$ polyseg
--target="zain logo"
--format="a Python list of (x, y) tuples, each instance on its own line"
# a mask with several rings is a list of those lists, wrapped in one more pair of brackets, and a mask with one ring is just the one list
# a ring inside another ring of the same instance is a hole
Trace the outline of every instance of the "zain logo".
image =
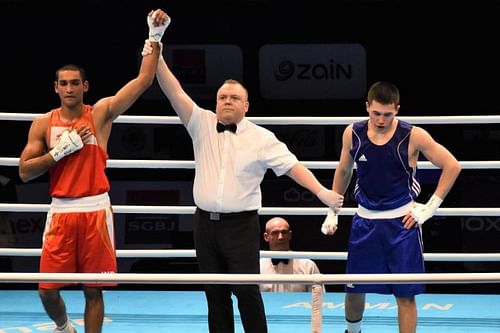
[(353, 78), (353, 65), (349, 63), (347, 64), (340, 64), (331, 59), (325, 63), (295, 63), (289, 60), (285, 60), (279, 63), (276, 70), (274, 72), (274, 76), (277, 81), (285, 81), (290, 79), (294, 76), (299, 80), (340, 80), (345, 79), (349, 80)]
[(292, 61), (286, 60), (279, 63), (277, 70), (274, 75), (277, 81), (284, 81), (290, 79), (294, 73), (295, 71), (295, 65)]

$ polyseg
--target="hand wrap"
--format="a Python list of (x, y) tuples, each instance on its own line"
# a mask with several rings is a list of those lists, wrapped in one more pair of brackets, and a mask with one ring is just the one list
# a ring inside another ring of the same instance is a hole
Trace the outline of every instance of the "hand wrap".
[(334, 233), (337, 228), (338, 224), (338, 216), (332, 208), (331, 207), (328, 211), (327, 217), (325, 219), (321, 227), (321, 232), (325, 235), (330, 235)]
[(82, 140), (78, 133), (74, 130), (66, 130), (62, 132), (59, 138), (59, 142), (48, 152), (53, 158), (56, 162), (64, 157), (73, 153), (81, 149), (84, 145)]
[(167, 17), (166, 21), (162, 24), (155, 26), (154, 20), (157, 14), (158, 14), (158, 10), (151, 12), (147, 17), (147, 23), (149, 27), (149, 37), (148, 39), (153, 42), (160, 42), (165, 31), (171, 21), (170, 17)]
[(420, 203), (416, 203), (415, 207), (411, 211), (412, 216), (416, 221), (420, 225), (421, 225), (435, 214), (437, 210), (441, 204), (443, 200), (434, 194), (425, 205)]

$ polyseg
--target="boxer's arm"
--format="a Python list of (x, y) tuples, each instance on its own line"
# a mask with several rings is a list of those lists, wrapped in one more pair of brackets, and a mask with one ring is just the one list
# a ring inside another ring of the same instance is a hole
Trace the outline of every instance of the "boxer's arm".
[(22, 181), (26, 182), (35, 178), (43, 174), (48, 171), (50, 167), (56, 163), (52, 157), (47, 151), (46, 140), (45, 136), (46, 134), (49, 118), (45, 115), (43, 115), (34, 119), (32, 123), (29, 131), (27, 143), (20, 156), (19, 163), (19, 175)]

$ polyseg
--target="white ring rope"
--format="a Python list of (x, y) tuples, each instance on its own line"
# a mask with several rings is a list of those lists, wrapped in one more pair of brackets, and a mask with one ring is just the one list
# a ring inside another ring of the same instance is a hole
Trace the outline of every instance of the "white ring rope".
[(310, 274), (306, 275), (290, 274), (203, 274), (196, 273), (188, 274), (154, 274), (116, 273), (112, 274), (90, 273), (0, 273), (0, 283), (25, 283), (48, 282), (73, 283), (77, 282), (84, 283), (101, 283), (105, 282), (114, 283), (166, 284), (164, 283), (187, 284), (199, 283), (208, 284), (245, 284), (268, 283), (290, 283), (313, 284), (335, 284), (358, 283), (365, 284), (388, 283), (396, 284), (411, 283), (500, 283), (500, 273), (439, 273), (397, 274)]
[[(265, 251), (260, 251), (260, 258), (301, 258), (321, 260), (347, 260), (347, 252), (324, 252), (302, 251)], [(424, 253), (424, 261), (469, 262), (477, 261), (486, 262), (500, 261), (500, 253)], [(196, 258), (195, 250), (184, 249), (186, 250), (116, 250), (117, 257), (122, 258)], [(0, 256), (40, 256), (42, 249), (20, 248), (0, 248)]]
[[(424, 274), (324, 274), (304, 275), (282, 274), (275, 275), (257, 274), (234, 274), (229, 276), (225, 274), (122, 274), (64, 273), (0, 273), (0, 282), (70, 282), (95, 283), (104, 282), (153, 284), (162, 283), (190, 284), (195, 283), (227, 284), (270, 283), (335, 284), (358, 283), (366, 284), (377, 283), (500, 283), (500, 273), (438, 273)], [(250, 121), (262, 125), (347, 125), (367, 118), (364, 117), (247, 117)], [(412, 116), (399, 119), (415, 124), (500, 124), (500, 116)], [(161, 168), (194, 169), (194, 161), (134, 160), (108, 160), (107, 166), (111, 168)], [(190, 206), (122, 206), (118, 205), (114, 207), (114, 213), (175, 214), (193, 214), (195, 207)], [(423, 255), (426, 261), (500, 261), (500, 253), (428, 253)], [(347, 256), (346, 252), (261, 251), (261, 257), (303, 258), (345, 260)], [(117, 250), (117, 257), (196, 257), (194, 250)], [(500, 216), (500, 208), (440, 208), (435, 215), (448, 216), (461, 216), (465, 215), (484, 216)], [(161, 116), (122, 116), (116, 118), (115, 123), (168, 124), (181, 124), (179, 117)], [(326, 215), (327, 208), (319, 208), (263, 207), (258, 213), (265, 215), (287, 214), (302, 215)], [(49, 204), (0, 204), (0, 211), (29, 212), (48, 211)], [(460, 161), (462, 169), (500, 169), (500, 161)], [(0, 120), (17, 121), (30, 121), (43, 114), (25, 113), (0, 113)], [(40, 256), (40, 249), (22, 249), (0, 248), (0, 255)], [(336, 169), (338, 162), (312, 162), (302, 162), (310, 169)], [(19, 158), (0, 158), (0, 165), (18, 166)], [(340, 215), (353, 215), (357, 208), (343, 208)], [(422, 169), (436, 168), (429, 162), (419, 162), (418, 167)]]
[[(193, 160), (121, 160), (111, 159), (107, 161), (107, 167), (112, 168), (143, 168), (166, 169), (194, 169), (195, 165)], [(460, 161), (459, 163), (463, 169), (500, 169), (500, 161)], [(338, 165), (338, 161), (302, 161), (301, 163), (311, 169), (336, 169)], [(0, 157), (0, 165), (7, 166), (19, 166), (19, 158), (9, 157)], [(421, 169), (436, 169), (438, 168), (428, 161), (419, 161), (417, 165)]]
[[(127, 205), (113, 205), (113, 209), (114, 213), (125, 213), (154, 214), (193, 214), (196, 208), (195, 206), (149, 206)], [(257, 212), (261, 215), (317, 215), (326, 215), (328, 211), (328, 207), (263, 207)], [(500, 208), (439, 208), (433, 216), (500, 216)], [(0, 211), (19, 212), (47, 212), (51, 204), (27, 204), (5, 203), (0, 203)], [(358, 208), (351, 208), (343, 207), (338, 215), (354, 215)]]
[[(266, 125), (345, 125), (362, 120), (366, 119), (366, 117), (247, 117), (245, 118), (257, 124)], [(493, 124), (500, 123), (500, 116), (496, 115), (484, 115), (480, 116), (400, 116), (399, 119), (415, 124)], [(120, 115), (113, 123), (130, 123), (153, 124), (181, 124), (179, 117), (175, 116), (136, 116)], [(0, 112), (0, 120), (17, 121), (30, 121), (37, 116), (41, 116), (43, 114), (31, 113), (6, 113)]]

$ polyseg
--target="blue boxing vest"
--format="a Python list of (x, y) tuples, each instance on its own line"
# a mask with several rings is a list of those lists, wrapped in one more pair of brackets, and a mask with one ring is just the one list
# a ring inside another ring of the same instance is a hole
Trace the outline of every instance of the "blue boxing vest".
[(420, 185), (416, 178), (417, 168), (410, 167), (408, 163), (408, 151), (409, 141), (412, 125), (399, 119), (395, 133), (385, 145), (374, 145), (367, 136), (368, 120), (353, 123), (352, 147), (350, 154), (356, 164), (356, 172), (357, 178), (354, 193), (355, 198), (358, 204), (370, 210), (388, 210), (400, 207), (415, 199), (421, 191)]

